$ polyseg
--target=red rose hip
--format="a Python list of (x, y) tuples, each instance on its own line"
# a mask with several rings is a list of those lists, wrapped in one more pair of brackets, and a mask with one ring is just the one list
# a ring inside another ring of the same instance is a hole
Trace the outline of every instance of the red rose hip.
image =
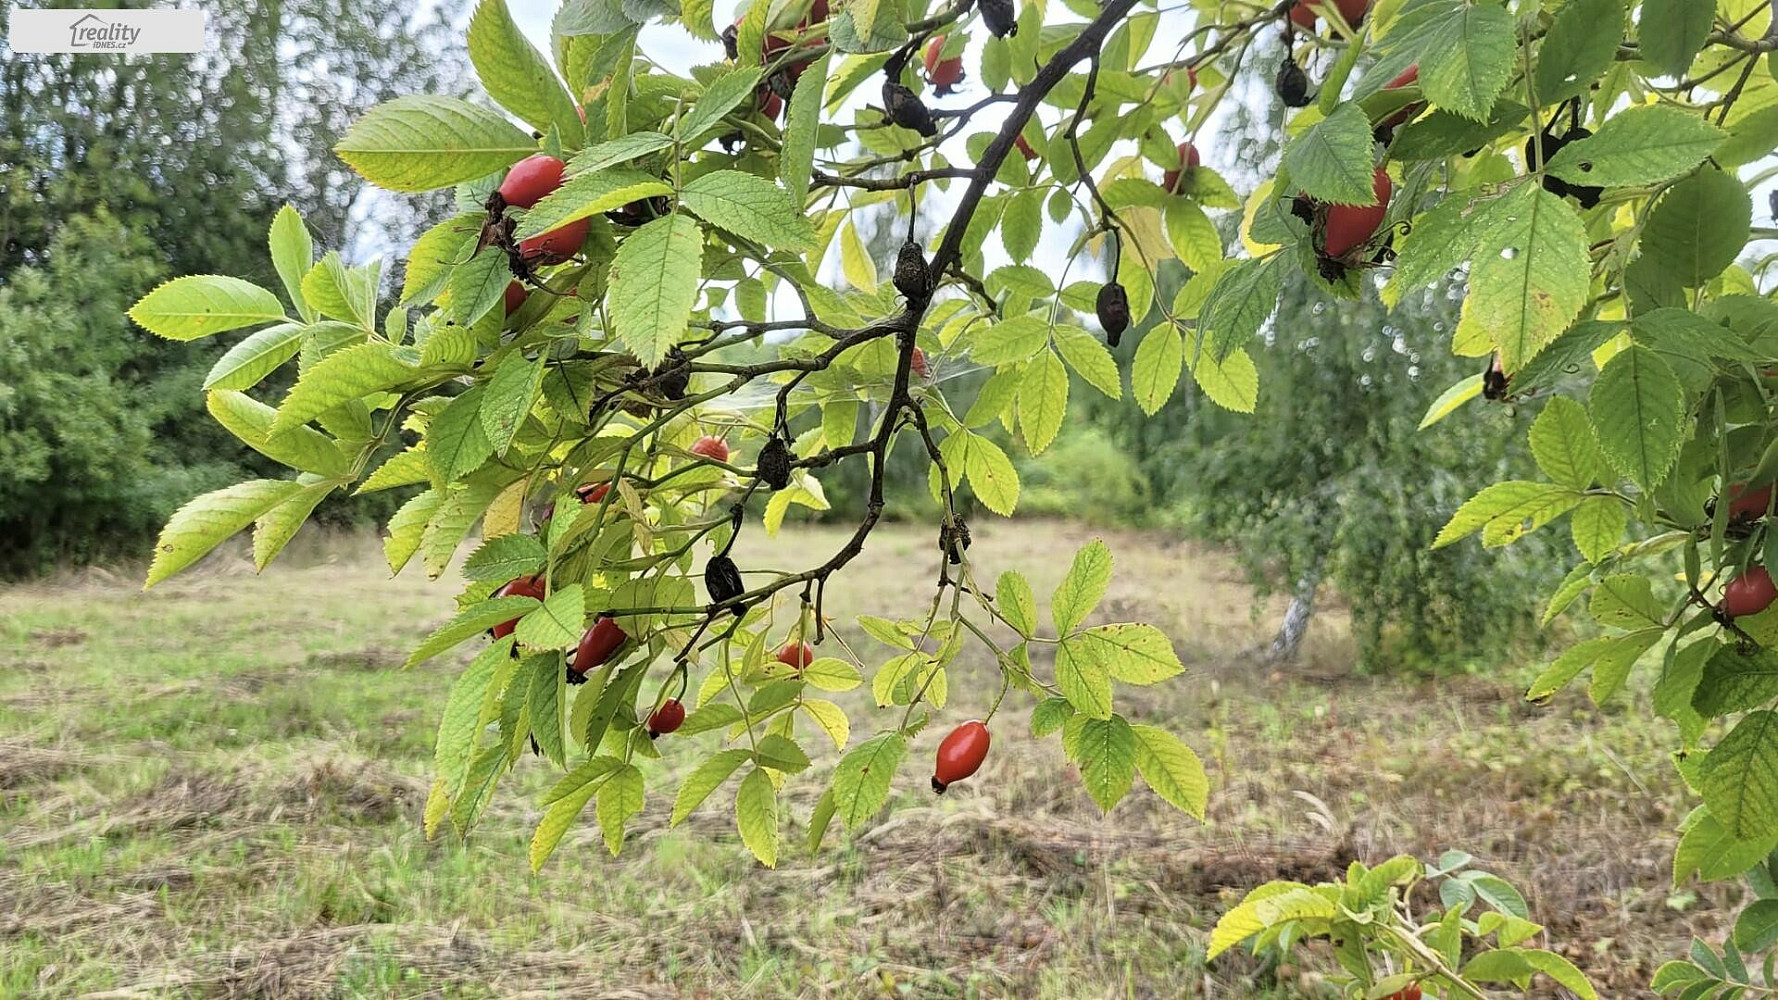
[(577, 672), (583, 674), (608, 662), (613, 653), (621, 646), (628, 637), (621, 627), (610, 617), (601, 617), (583, 635), (570, 666)]
[(800, 641), (792, 641), (781, 647), (775, 655), (778, 662), (798, 670), (805, 668), (815, 660), (814, 650), (808, 643)]
[(726, 462), (729, 457), (729, 449), (725, 442), (719, 437), (707, 435), (698, 439), (689, 449), (692, 454), (718, 462)]
[[(1425, 106), (1422, 101), (1405, 106), (1383, 120), (1380, 124), (1386, 128), (1393, 128), (1406, 122), (1419, 113)], [(1387, 83), (1384, 90), (1397, 89), (1417, 84), (1418, 80), (1418, 66), (1416, 62)]]
[(508, 316), (521, 309), (528, 297), (528, 293), (524, 286), (516, 281), (510, 281), (504, 292), (504, 313)]
[(989, 750), (990, 736), (984, 722), (973, 720), (959, 725), (941, 741), (937, 751), (932, 786), (935, 792), (942, 794), (948, 786), (971, 776), (979, 769)]
[(686, 714), (684, 706), (678, 699), (668, 699), (652, 712), (645, 725), (650, 739), (676, 731), (683, 724)]
[(923, 59), (928, 79), (941, 95), (949, 93), (963, 80), (964, 74), (963, 61), (961, 55), (945, 59), (942, 54), (946, 36), (941, 34), (933, 37), (926, 48)]
[(585, 484), (575, 490), (582, 504), (594, 504), (602, 502), (610, 490), (610, 483), (601, 482)]
[(1180, 166), (1165, 172), (1163, 178), (1163, 187), (1170, 193), (1177, 193), (1182, 179), (1191, 170), (1199, 166), (1201, 161), (1200, 154), (1191, 142), (1183, 142), (1177, 145)]
[(590, 228), (591, 218), (582, 218), (522, 241), (519, 245), (521, 256), (530, 263), (544, 265), (557, 264), (567, 260), (577, 252), (585, 241)]
[(1766, 568), (1762, 566), (1755, 566), (1727, 584), (1719, 608), (1730, 619), (1760, 613), (1778, 599), (1778, 590)]
[(1769, 485), (1750, 490), (1743, 484), (1732, 484), (1729, 494), (1729, 516), (1733, 519), (1755, 519), (1764, 517), (1769, 507), (1773, 486)]
[(1381, 166), (1374, 171), (1373, 190), (1378, 203), (1371, 206), (1333, 205), (1327, 211), (1323, 244), (1325, 257), (1338, 258), (1370, 240), (1386, 218), (1389, 198), (1392, 192), (1392, 184), (1387, 173)]
[(560, 186), (565, 165), (563, 161), (547, 154), (539, 153), (526, 158), (513, 165), (498, 190), (504, 204), (528, 209)]
[[(494, 592), (493, 597), (525, 596), (541, 600), (545, 597), (543, 578), (538, 576), (524, 576), (509, 582)], [(519, 619), (515, 618), (495, 625), (491, 630), (493, 638), (497, 640), (512, 634)]]

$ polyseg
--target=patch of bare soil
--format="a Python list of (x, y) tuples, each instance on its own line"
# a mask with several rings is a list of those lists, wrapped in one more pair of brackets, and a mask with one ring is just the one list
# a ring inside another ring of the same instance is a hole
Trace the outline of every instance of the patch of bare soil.
[(406, 659), (405, 653), (394, 649), (373, 647), (364, 649), (316, 653), (308, 655), (305, 666), (312, 669), (347, 671), (383, 671), (399, 669)]

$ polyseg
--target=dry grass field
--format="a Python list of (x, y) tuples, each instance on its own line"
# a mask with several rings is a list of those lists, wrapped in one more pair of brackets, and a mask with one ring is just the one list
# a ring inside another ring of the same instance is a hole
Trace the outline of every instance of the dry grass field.
[[(1238, 953), (1204, 966), (1206, 932), (1227, 900), (1266, 878), (1328, 875), (1351, 860), (1460, 847), (1521, 886), (1554, 946), (1588, 970), (1608, 997), (1637, 997), (1655, 965), (1697, 933), (1720, 940), (1732, 888), (1668, 888), (1672, 831), (1687, 806), (1663, 753), (1671, 738), (1633, 701), (1598, 710), (1574, 696), (1540, 709), (1517, 699), (1534, 665), (1505, 663), (1487, 676), (1442, 679), (1357, 677), (1335, 613), (1317, 619), (1301, 663), (1275, 672), (1255, 655), (1281, 608), (1259, 608), (1216, 553), (1149, 534), (1106, 532), (1118, 569), (1100, 618), (1154, 621), (1172, 634), (1189, 675), (1160, 689), (1128, 689), (1129, 712), (1177, 731), (1202, 753), (1214, 779), (1208, 824), (1199, 826), (1140, 789), (1102, 819), (1050, 741), (1022, 732), (1023, 705), (1004, 710), (984, 773), (938, 800), (922, 787), (935, 733), (920, 738), (881, 823), (812, 857), (797, 846), (774, 872), (756, 866), (734, 836), (726, 791), (679, 829), (666, 828), (676, 768), (671, 753), (651, 771), (649, 802), (620, 858), (610, 859), (592, 828), (574, 831), (541, 877), (529, 876), (524, 853), (549, 768), (523, 763), (469, 843), (427, 842), (418, 828), (437, 713), (467, 651), (401, 672), (404, 652), (449, 614), (451, 590), (412, 572), (391, 580), (366, 539), (304, 538), (263, 578), (227, 556), (145, 594), (135, 576), (98, 573), (0, 592), (0, 997), (1288, 997), (1321, 995), (1313, 962), (1269, 970)], [(850, 639), (854, 613), (912, 614), (926, 607), (935, 551), (928, 529), (887, 526), (827, 599)], [(1045, 596), (1091, 531), (1067, 523), (982, 524), (971, 556), (990, 573), (1017, 565)], [(837, 530), (804, 528), (745, 543), (756, 565), (791, 565), (838, 544)], [(991, 698), (990, 662), (977, 656), (956, 673), (947, 718), (964, 718)], [(793, 793), (789, 839), (799, 834), (831, 752)]]

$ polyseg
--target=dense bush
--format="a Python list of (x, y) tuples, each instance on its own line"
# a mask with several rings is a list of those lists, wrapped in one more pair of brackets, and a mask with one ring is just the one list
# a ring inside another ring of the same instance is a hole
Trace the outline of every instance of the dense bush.
[[(146, 241), (108, 217), (73, 220), (45, 256), (45, 265), (17, 268), (0, 291), (0, 573), (40, 571), (56, 561), (85, 561), (131, 551), (182, 498), (189, 488), (175, 485), (155, 448), (150, 412), (134, 404), (145, 388), (131, 367), (147, 336), (119, 314), (158, 271)], [(216, 485), (233, 469), (193, 486)]]

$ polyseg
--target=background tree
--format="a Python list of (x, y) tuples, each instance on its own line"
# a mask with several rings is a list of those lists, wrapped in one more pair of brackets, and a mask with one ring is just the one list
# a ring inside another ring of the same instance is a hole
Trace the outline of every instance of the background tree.
[[(69, 491), (83, 474), (53, 482), (36, 478), (45, 469), (62, 475), (89, 457), (63, 434), (27, 435), (0, 447), (41, 455), (44, 465), (11, 483), (42, 482), (43, 493), (20, 492), (0, 512), (0, 573), (37, 572), (67, 557), (102, 558), (139, 549), (150, 522), (164, 518), (184, 497), (265, 464), (210, 422), (173, 400), (197, 392), (220, 351), (212, 342), (174, 343), (117, 327), (103, 310), (51, 303), (36, 282), (98, 256), (126, 253), (130, 260), (104, 286), (132, 299), (149, 290), (156, 275), (238, 270), (246, 261), (255, 280), (271, 280), (262, 237), (277, 207), (288, 202), (304, 207), (327, 246), (345, 249), (357, 236), (365, 184), (323, 152), (363, 110), (402, 91), (458, 89), (463, 69), (447, 6), (416, 22), (408, 5), (382, 0), (318, 0), (310, 2), (221, 6), (207, 11), (214, 44), (198, 58), (165, 55), (110, 58), (5, 53), (0, 65), (0, 288), (26, 284), (11, 301), (28, 314), (0, 319), (10, 327), (53, 318), (59, 329), (27, 331), (14, 356), (29, 355), (34, 375), (85, 385), (94, 372), (108, 367), (107, 389), (147, 432), (153, 446), (135, 457), (100, 463), (114, 478), (88, 496)], [(376, 203), (373, 230), (409, 234), (440, 211), (441, 199)], [(119, 496), (130, 498), (119, 519), (98, 528), (78, 514), (109, 506)], [(102, 344), (103, 365), (87, 352), (46, 349), (50, 344)], [(75, 235), (118, 241), (116, 249), (82, 246)], [(57, 262), (55, 253), (75, 253), (75, 260)]]
[(1455, 303), (1441, 288), (1391, 311), (1363, 299), (1334, 308), (1305, 284), (1295, 282), (1282, 296), (1274, 324), (1250, 348), (1261, 388), (1252, 415), (1230, 411), (1200, 392), (1182, 392), (1149, 418), (1112, 406), (1098, 406), (1095, 418), (1111, 426), (1116, 444), (1132, 457), (1155, 497), (1166, 498), (1162, 517), (1178, 518), (1191, 533), (1230, 545), (1255, 585), (1292, 594), (1292, 605), (1272, 654), (1288, 658), (1308, 627), (1317, 588), (1330, 585), (1350, 609), (1363, 665), (1423, 669), (1491, 661), (1508, 652), (1535, 653), (1537, 596), (1561, 578), (1567, 554), (1560, 539), (1535, 538), (1503, 558), (1480, 560), (1456, 550), (1429, 550), (1451, 507), (1485, 484), (1533, 469), (1523, 436), (1530, 414), (1525, 406), (1505, 402), (1478, 410), (1467, 419), (1421, 429), (1428, 405), (1444, 387), (1476, 373), (1478, 362), (1452, 356), (1445, 343), (1457, 319)]

